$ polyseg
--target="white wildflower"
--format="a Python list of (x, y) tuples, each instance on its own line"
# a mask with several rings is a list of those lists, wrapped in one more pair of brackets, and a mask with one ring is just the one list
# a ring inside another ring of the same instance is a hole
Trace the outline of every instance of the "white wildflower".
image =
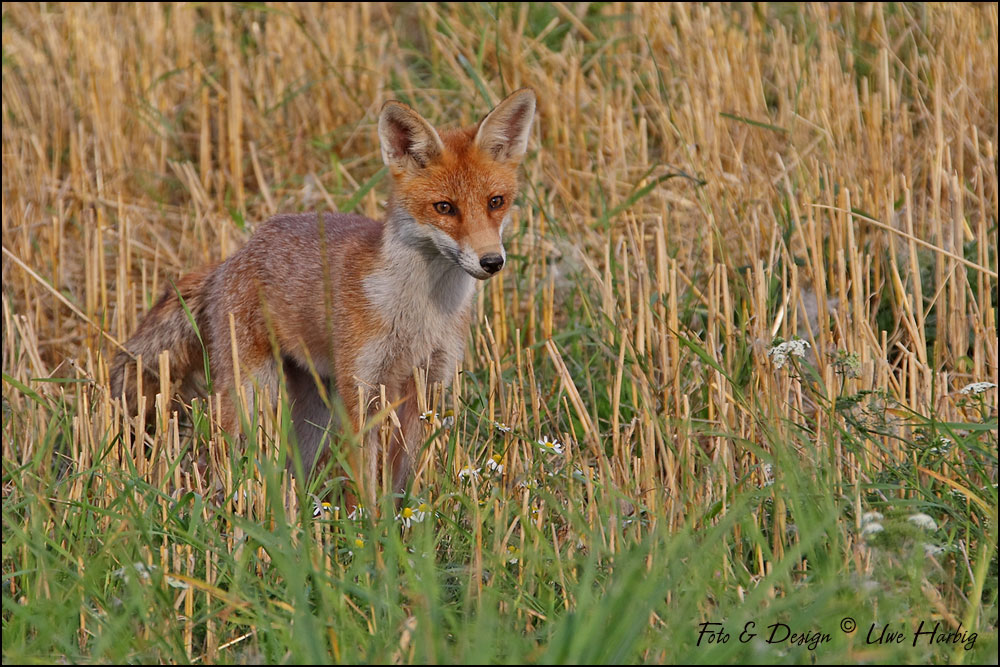
[(884, 519), (884, 516), (880, 512), (874, 511), (870, 511), (863, 514), (861, 520), (862, 525), (870, 523), (875, 523), (880, 521)]
[(463, 481), (467, 479), (474, 481), (478, 479), (480, 475), (481, 469), (477, 468), (466, 467), (460, 470), (458, 474), (459, 480)]
[(805, 352), (810, 346), (809, 342), (802, 340), (792, 340), (783, 342), (771, 348), (768, 352), (776, 368), (780, 369), (784, 366), (790, 355), (802, 358), (805, 356)]
[(926, 556), (930, 557), (932, 556), (936, 556), (946, 551), (947, 550), (943, 547), (928, 543), (924, 543), (923, 545)]
[(878, 522), (873, 521), (866, 524), (862, 527), (861, 536), (865, 537), (879, 533), (883, 531), (884, 527)]
[(417, 523), (420, 521), (416, 518), (416, 514), (414, 509), (410, 507), (406, 507), (396, 516), (396, 520), (402, 523), (404, 528), (410, 528), (412, 523)]
[(151, 572), (159, 568), (157, 565), (147, 565), (141, 562), (136, 562), (129, 566), (124, 566), (113, 571), (112, 575), (118, 578), (128, 581), (131, 572), (135, 572), (143, 582), (148, 582), (151, 577)]
[(494, 421), (494, 425), (496, 429), (505, 434), (511, 432), (512, 428), (503, 422), (498, 421)]
[(926, 514), (922, 513), (916, 513), (910, 516), (906, 519), (917, 526), (926, 530), (933, 531), (937, 529), (937, 525), (933, 518)]
[(327, 501), (322, 501), (314, 500), (314, 509), (313, 516), (318, 517), (324, 513), (331, 513), (340, 510), (339, 506), (335, 506), (331, 503)]
[[(160, 568), (155, 564), (147, 565), (141, 562), (135, 562), (130, 566), (126, 566), (113, 571), (111, 575), (129, 582), (130, 573), (134, 572), (144, 584), (150, 581), (152, 572)], [(180, 589), (186, 589), (190, 587), (188, 583), (174, 576), (169, 575), (165, 575), (164, 579), (169, 586)]]
[(495, 475), (502, 475), (504, 470), (504, 466), (501, 462), (503, 457), (499, 454), (495, 454), (486, 461), (486, 468)]
[(990, 382), (977, 382), (966, 385), (958, 392), (965, 395), (975, 395), (980, 394), (997, 387), (997, 384)]
[(512, 545), (507, 545), (507, 551), (509, 556), (508, 563), (511, 564), (517, 564), (519, 561), (520, 550), (516, 546)]
[(442, 420), (441, 421), (442, 427), (446, 429), (450, 429), (454, 425), (455, 421), (455, 416), (452, 410), (446, 411)]
[(954, 442), (949, 438), (941, 436), (937, 440), (938, 445), (929, 448), (929, 453), (938, 454), (945, 454), (949, 452)]
[(551, 439), (545, 435), (542, 439), (537, 441), (539, 446), (545, 451), (559, 455), (564, 453), (563, 445), (556, 439)]
[(773, 464), (769, 463), (763, 463), (762, 470), (764, 478), (763, 487), (768, 487), (774, 484), (774, 471)]
[(351, 511), (348, 515), (348, 520), (361, 520), (367, 515), (367, 511), (365, 509), (362, 505), (356, 505)]
[(420, 420), (430, 423), (433, 423), (438, 416), (436, 412), (432, 410), (428, 410), (421, 413), (419, 417)]

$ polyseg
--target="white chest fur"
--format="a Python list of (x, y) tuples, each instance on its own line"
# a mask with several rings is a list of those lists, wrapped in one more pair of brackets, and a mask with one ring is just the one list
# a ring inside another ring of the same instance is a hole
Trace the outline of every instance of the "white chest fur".
[(447, 379), (461, 358), (466, 335), (467, 315), (475, 289), (475, 280), (450, 259), (438, 254), (400, 243), (386, 244), (382, 252), (382, 266), (364, 280), (365, 295), (385, 324), (384, 333), (364, 344), (356, 366), (356, 375), (359, 382), (373, 388), (380, 384), (393, 385), (405, 378), (414, 367), (428, 368), (433, 362), (450, 368), (438, 369), (445, 375), (437, 380)]

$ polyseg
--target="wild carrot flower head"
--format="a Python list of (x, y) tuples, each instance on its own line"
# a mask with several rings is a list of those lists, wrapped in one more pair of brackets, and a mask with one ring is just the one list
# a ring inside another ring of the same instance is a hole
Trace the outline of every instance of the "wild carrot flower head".
[(937, 525), (933, 518), (924, 513), (916, 513), (910, 516), (906, 519), (917, 526), (926, 530), (933, 531), (937, 529)]
[(866, 524), (862, 527), (861, 534), (864, 537), (868, 537), (874, 535), (883, 531), (884, 527), (879, 523), (874, 521)]
[(786, 341), (772, 347), (768, 352), (776, 368), (782, 368), (785, 364), (790, 356), (796, 356), (801, 358), (805, 356), (805, 352), (810, 346), (809, 342), (802, 340)]
[(938, 555), (946, 551), (947, 548), (936, 545), (928, 543), (924, 543), (923, 546), (925, 553), (925, 555), (929, 557)]
[(998, 386), (994, 383), (990, 382), (976, 382), (967, 385), (958, 392), (965, 395), (975, 395), (983, 393)]
[(863, 514), (861, 520), (862, 525), (874, 522), (878, 522), (884, 519), (884, 516), (880, 512), (874, 511), (870, 511)]

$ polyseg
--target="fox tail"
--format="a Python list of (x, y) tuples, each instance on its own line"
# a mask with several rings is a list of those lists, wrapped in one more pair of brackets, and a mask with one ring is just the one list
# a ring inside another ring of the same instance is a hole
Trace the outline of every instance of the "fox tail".
[(188, 384), (195, 378), (204, 378), (203, 349), (207, 349), (208, 341), (201, 338), (207, 334), (202, 324), (207, 303), (205, 288), (214, 267), (183, 276), (176, 284), (168, 287), (159, 300), (140, 323), (136, 331), (114, 358), (110, 372), (112, 398), (120, 398), (124, 395), (125, 405), (133, 416), (142, 409), (138, 404), (137, 362), (141, 357), (142, 394), (145, 398), (145, 415), (151, 418), (154, 408), (154, 396), (160, 389), (159, 355), (164, 350), (169, 353), (169, 369), (171, 382), (181, 380)]

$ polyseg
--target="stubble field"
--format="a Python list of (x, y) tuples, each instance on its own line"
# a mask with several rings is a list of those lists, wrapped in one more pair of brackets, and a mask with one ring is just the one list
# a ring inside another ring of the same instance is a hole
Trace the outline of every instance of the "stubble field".
[[(589, 4), (248, 4), (4, 4), (3, 30), (3, 464), (2, 641), (4, 662), (985, 662), (997, 656), (997, 35), (997, 6)], [(538, 92), (538, 109), (504, 271), (479, 289), (463, 367), (450, 389), (429, 394), (426, 441), (400, 517), (387, 496), (378, 517), (349, 518), (319, 502), (336, 482), (333, 471), (305, 481), (285, 474), (288, 404), (255, 415), (246, 444), (220, 434), (203, 402), (179, 411), (163, 400), (147, 437), (135, 437), (108, 389), (108, 361), (166, 285), (184, 273), (228, 256), (272, 213), (348, 209), (378, 218), (387, 193), (374, 123), (384, 100), (402, 99), (439, 127), (473, 123), (506, 94), (526, 85)]]

